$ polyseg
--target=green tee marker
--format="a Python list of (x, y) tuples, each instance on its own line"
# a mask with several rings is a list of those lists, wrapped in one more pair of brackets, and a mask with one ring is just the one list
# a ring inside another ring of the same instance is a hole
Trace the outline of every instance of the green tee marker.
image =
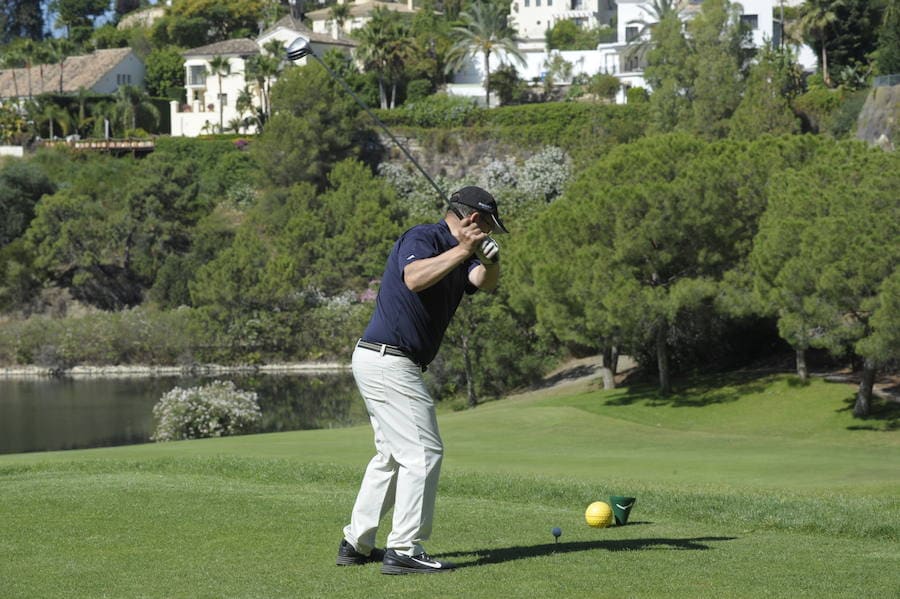
[(612, 507), (616, 525), (621, 526), (626, 524), (631, 510), (636, 500), (634, 497), (616, 496), (610, 496), (610, 502)]

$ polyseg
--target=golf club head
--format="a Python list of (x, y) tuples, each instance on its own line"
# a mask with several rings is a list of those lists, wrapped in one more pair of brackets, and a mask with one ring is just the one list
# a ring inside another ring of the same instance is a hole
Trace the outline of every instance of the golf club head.
[(293, 62), (313, 53), (308, 40), (301, 36), (298, 37), (287, 46), (286, 53), (288, 60)]

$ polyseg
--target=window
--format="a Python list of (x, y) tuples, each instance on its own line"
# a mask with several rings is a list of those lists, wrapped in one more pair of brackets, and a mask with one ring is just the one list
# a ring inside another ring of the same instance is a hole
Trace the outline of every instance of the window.
[(200, 65), (189, 66), (189, 73), (188, 86), (205, 86), (206, 74), (207, 74), (205, 66)]
[(131, 84), (131, 74), (116, 74), (117, 85)]
[(225, 93), (220, 93), (218, 96), (219, 102), (221, 107), (222, 106), (223, 107), (228, 105), (227, 98), (227, 94)]
[(640, 71), (640, 60), (638, 56), (632, 56), (627, 59), (625, 66), (625, 71), (630, 72)]
[(540, 7), (541, 5), (541, 0), (535, 0), (535, 5), (536, 7)]
[(744, 26), (751, 30), (758, 30), (758, 15), (741, 15), (741, 21)]
[(634, 26), (627, 26), (625, 30), (625, 42), (629, 42), (637, 38), (639, 31), (638, 27)]
[(584, 10), (584, 0), (571, 0), (571, 10)]
[(530, 0), (524, 0), (524, 7), (529, 7), (530, 5)]

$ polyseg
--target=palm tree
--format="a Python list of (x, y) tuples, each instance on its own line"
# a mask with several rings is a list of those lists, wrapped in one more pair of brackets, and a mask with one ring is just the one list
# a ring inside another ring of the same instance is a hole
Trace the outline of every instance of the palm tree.
[[(356, 32), (357, 38), (360, 43), (357, 54), (364, 64), (366, 69), (374, 72), (378, 81), (379, 89), (380, 107), (384, 109), (393, 107), (395, 99), (396, 81), (408, 57), (409, 48), (408, 39), (408, 27), (395, 12), (382, 8), (377, 8), (372, 15), (372, 19), (361, 29)], [(389, 98), (386, 90), (386, 85), (390, 81), (392, 90)]]
[(31, 100), (33, 96), (33, 92), (31, 71), (32, 63), (36, 54), (36, 45), (34, 41), (28, 38), (22, 45), (21, 48), (22, 57), (24, 61), (27, 70), (28, 90), (28, 99)]
[(63, 93), (64, 77), (64, 66), (66, 58), (74, 50), (74, 45), (68, 40), (64, 38), (52, 38), (46, 41), (46, 48), (47, 54), (51, 61), (58, 63), (60, 67), (59, 76), (59, 94)]
[(235, 107), (238, 112), (238, 115), (242, 117), (245, 112), (252, 112), (253, 106), (253, 94), (250, 85), (246, 84), (239, 92), (236, 100)]
[(844, 0), (807, 0), (801, 7), (800, 18), (798, 24), (799, 29), (805, 38), (821, 45), (820, 66), (825, 84), (830, 86), (831, 81), (828, 69), (826, 43), (829, 26), (837, 20), (836, 8), (844, 7)]
[(330, 10), (330, 15), (335, 25), (336, 31), (335, 38), (340, 39), (345, 23), (350, 18), (350, 7), (348, 3), (344, 2), (340, 2), (332, 6)]
[(284, 48), (279, 40), (273, 39), (266, 43), (263, 47), (267, 54), (261, 57), (259, 65), (260, 74), (263, 80), (263, 94), (265, 102), (263, 107), (265, 116), (269, 114), (271, 108), (270, 95), (273, 80), (276, 79), (283, 68), (283, 58)]
[(216, 76), (218, 81), (219, 127), (219, 131), (223, 132), (223, 104), (222, 77), (230, 74), (230, 62), (229, 58), (222, 56), (215, 56), (209, 61), (208, 73)]
[(40, 85), (40, 94), (45, 93), (44, 84), (44, 65), (51, 60), (52, 56), (48, 44), (40, 43), (34, 45), (33, 55), (32, 58), (38, 62)]
[(632, 39), (624, 40), (628, 46), (626, 57), (630, 59), (636, 56), (643, 56), (649, 48), (651, 43), (650, 33), (654, 27), (669, 15), (674, 14), (680, 17), (687, 4), (687, 0), (651, 0), (646, 6), (642, 6), (641, 11), (646, 15), (639, 19), (628, 21), (627, 25), (638, 25), (639, 29)]
[(66, 110), (52, 102), (49, 102), (44, 105), (42, 110), (38, 115), (38, 122), (45, 122), (49, 124), (49, 129), (50, 139), (56, 139), (54, 124), (59, 124), (61, 130), (63, 135), (67, 135), (71, 124), (70, 117)]
[(123, 128), (132, 130), (136, 129), (137, 112), (142, 111), (147, 112), (153, 117), (156, 124), (159, 122), (159, 111), (151, 101), (149, 95), (139, 87), (131, 85), (121, 85), (114, 94), (115, 104), (115, 109), (114, 113), (118, 118), (116, 119), (122, 124)]
[(474, 3), (469, 11), (461, 12), (460, 16), (466, 24), (464, 27), (453, 27), (452, 34), (455, 42), (450, 52), (450, 60), (446, 69), (448, 73), (459, 70), (468, 58), (481, 54), (484, 60), (485, 76), (486, 105), (490, 107), (490, 56), (500, 51), (516, 60), (520, 65), (525, 66), (525, 59), (518, 49), (511, 29), (508, 24), (507, 7), (498, 3), (479, 0)]
[(228, 129), (236, 133), (240, 133), (240, 131), (245, 125), (244, 121), (242, 120), (240, 116), (236, 116), (229, 120), (228, 125)]
[(78, 110), (75, 123), (78, 134), (87, 134), (88, 130), (96, 118), (92, 116), (87, 116), (87, 103), (93, 94), (82, 86), (77, 91), (75, 95), (75, 99), (78, 106)]
[(20, 97), (16, 73), (16, 69), (20, 68), (23, 63), (23, 53), (17, 49), (13, 48), (9, 48), (4, 53), (2, 59), (2, 66), (7, 69), (11, 69), (14, 87), (14, 92), (16, 99), (17, 103)]
[[(92, 116), (89, 118), (93, 121), (94, 127), (93, 136), (99, 138), (107, 138), (107, 133), (106, 126), (108, 123), (110, 127), (114, 128), (116, 124), (116, 114), (117, 110), (115, 105), (110, 102), (104, 101), (93, 104), (90, 109)], [(114, 136), (114, 131), (111, 132)]]

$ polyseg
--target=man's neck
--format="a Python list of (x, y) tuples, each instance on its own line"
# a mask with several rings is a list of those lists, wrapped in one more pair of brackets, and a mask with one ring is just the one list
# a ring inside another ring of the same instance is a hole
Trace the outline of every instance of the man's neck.
[(452, 211), (448, 211), (443, 219), (446, 223), (452, 235), (458, 240), (461, 227), (460, 220)]

